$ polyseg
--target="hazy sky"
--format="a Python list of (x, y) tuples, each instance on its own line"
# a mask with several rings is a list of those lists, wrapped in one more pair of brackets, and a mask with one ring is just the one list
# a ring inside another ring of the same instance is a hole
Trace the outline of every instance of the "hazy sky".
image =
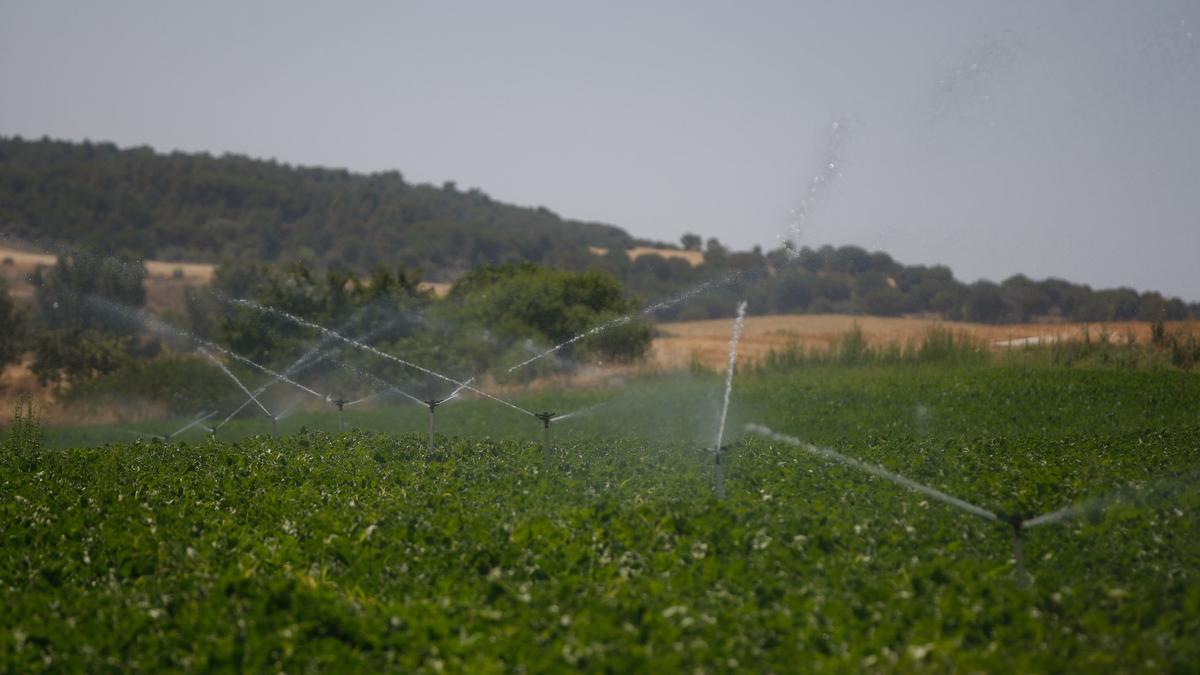
[(905, 263), (946, 263), (963, 279), (1058, 276), (1099, 286), (1125, 285), (1200, 298), (1200, 2), (668, 2), (286, 3), (65, 2), (0, 0), (0, 134), (148, 144), (160, 150), (235, 152), (293, 163), (403, 172), (409, 180), (480, 188), (498, 200), (548, 207), (566, 217), (614, 223), (638, 236), (675, 241), (688, 230), (735, 245), (773, 247), (799, 223), (800, 244), (853, 244), (886, 250)]

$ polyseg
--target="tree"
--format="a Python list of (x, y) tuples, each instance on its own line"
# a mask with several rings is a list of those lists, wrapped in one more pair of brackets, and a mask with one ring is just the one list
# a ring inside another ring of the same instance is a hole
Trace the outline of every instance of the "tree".
[(684, 249), (688, 251), (700, 251), (702, 246), (702, 240), (699, 235), (692, 233), (685, 233), (681, 238), (681, 243)]
[(964, 309), (964, 313), (967, 320), (984, 323), (999, 323), (1003, 321), (1007, 311), (1007, 307), (1000, 289), (994, 282), (980, 281), (969, 286)]
[(0, 276), (0, 367), (19, 360), (24, 348), (24, 315), (11, 299), (5, 279)]
[(729, 252), (728, 248), (723, 245), (717, 238), (713, 237), (708, 239), (705, 249), (704, 258), (705, 264), (717, 266), (722, 266), (725, 262)]
[[(636, 309), (637, 303), (627, 298), (616, 279), (598, 270), (590, 270), (581, 273), (549, 268), (529, 263), (521, 263), (479, 269), (465, 275), (452, 289), (451, 298), (460, 304), (466, 320), (511, 343), (531, 341), (548, 346), (560, 344), (590, 329), (618, 319)], [(633, 319), (559, 351), (562, 357), (629, 359), (640, 358), (648, 348), (653, 335), (652, 328), (643, 319)]]
[(146, 269), (143, 264), (84, 253), (77, 253), (59, 257), (55, 266), (46, 274), (35, 273), (35, 297), (42, 321), (49, 328), (67, 330), (94, 330), (116, 334), (127, 335), (138, 331), (141, 323), (126, 312), (126, 308), (139, 308), (145, 303), (146, 295), (144, 284)]
[(39, 271), (34, 278), (36, 303), (40, 311), (40, 320), (45, 329), (35, 339), (33, 371), (41, 382), (59, 384), (64, 378), (77, 381), (111, 372), (128, 360), (130, 350), (134, 345), (133, 337), (141, 331), (143, 325), (135, 312), (145, 301), (146, 296), (143, 284), (146, 274), (145, 265), (77, 252), (68, 256), (60, 256), (55, 266), (45, 276)]

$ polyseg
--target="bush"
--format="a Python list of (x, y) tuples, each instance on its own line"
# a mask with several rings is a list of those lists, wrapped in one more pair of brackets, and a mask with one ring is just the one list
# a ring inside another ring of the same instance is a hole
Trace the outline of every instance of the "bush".
[(141, 400), (165, 403), (170, 413), (178, 415), (192, 415), (203, 409), (221, 408), (231, 410), (245, 399), (244, 393), (209, 361), (194, 356), (167, 352), (153, 359), (129, 360), (107, 375), (83, 382), (63, 392), (62, 400), (72, 403), (105, 403), (117, 400)]
[(13, 302), (8, 292), (5, 280), (0, 277), (0, 368), (9, 363), (15, 362), (19, 359), (24, 348), (25, 330), (24, 314)]
[(27, 394), (19, 398), (14, 410), (13, 419), (4, 440), (4, 462), (15, 462), (24, 469), (32, 469), (41, 450), (41, 443), (43, 432), (35, 413), (32, 397)]
[[(451, 299), (459, 304), (466, 321), (511, 344), (531, 342), (548, 348), (568, 341), (594, 328), (608, 324), (636, 309), (637, 303), (625, 297), (619, 282), (608, 274), (595, 270), (579, 273), (524, 263), (485, 268), (466, 274), (452, 289)], [(645, 320), (636, 317), (577, 343), (567, 345), (558, 353), (559, 357), (583, 360), (607, 358), (629, 361), (641, 358), (648, 348), (654, 331)]]

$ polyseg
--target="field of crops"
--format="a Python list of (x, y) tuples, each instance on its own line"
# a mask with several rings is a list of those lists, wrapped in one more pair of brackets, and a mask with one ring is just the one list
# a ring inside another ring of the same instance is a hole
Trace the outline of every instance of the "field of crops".
[[(588, 411), (553, 428), (557, 451), (544, 467), (540, 423), (489, 401), (468, 401), (439, 409), (439, 443), (426, 450), (426, 412), (415, 406), (358, 411), (346, 418), (357, 430), (335, 435), (336, 415), (307, 413), (288, 420), (283, 438), (249, 434), (270, 428), (248, 419), (223, 441), (194, 434), (177, 443), (144, 442), (62, 447), (112, 438), (103, 429), (75, 430), (77, 436), (7, 444), (0, 472), (0, 672), (173, 670), (503, 672), (560, 670), (725, 671), (1191, 671), (1200, 656), (1200, 377), (1185, 373), (1043, 368), (890, 366), (814, 369), (742, 378), (735, 385), (725, 500), (713, 497), (711, 448), (720, 383), (710, 376), (639, 380), (616, 392), (546, 393), (520, 402), (533, 410)], [(750, 421), (887, 468), (993, 511), (1039, 514), (1100, 497), (1099, 508), (1025, 533), (1029, 587), (1015, 583), (1011, 530), (888, 482), (739, 430)]]

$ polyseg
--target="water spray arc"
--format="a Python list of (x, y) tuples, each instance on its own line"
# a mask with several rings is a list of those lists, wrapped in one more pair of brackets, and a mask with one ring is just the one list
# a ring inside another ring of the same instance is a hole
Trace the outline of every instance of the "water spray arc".
[[(1019, 512), (1010, 513), (993, 512), (950, 495), (936, 489), (916, 482), (881, 467), (848, 457), (834, 450), (804, 442), (797, 438), (775, 432), (763, 425), (749, 424), (745, 427), (748, 432), (801, 449), (817, 457), (857, 469), (926, 495), (963, 511), (987, 520), (1005, 524), (1011, 529), (1015, 580), (1019, 587), (1026, 588), (1031, 584), (1027, 569), (1024, 548), (1025, 532), (1030, 529), (1063, 521), (1102, 511), (1118, 501), (1127, 490), (1121, 490), (1103, 497), (1092, 499), (1037, 516)], [(1161, 491), (1167, 493), (1182, 488), (1193, 487), (1200, 475), (1177, 476), (1149, 487), (1144, 492)]]
[[(274, 419), (274, 417), (257, 396), (248, 389), (241, 380), (232, 373), (225, 364), (215, 357), (206, 349), (202, 347), (198, 350), (212, 362), (226, 375), (235, 382), (240, 389), (249, 396), (248, 400), (256, 404), (264, 413), (269, 418)], [(239, 408), (233, 414), (243, 409)], [(212, 432), (215, 436), (215, 427)]]
[(727, 286), (747, 278), (752, 278), (758, 274), (765, 273), (765, 270), (735, 270), (715, 279), (703, 282), (668, 299), (651, 304), (636, 312), (621, 316), (592, 328), (508, 368), (507, 372), (511, 373), (534, 363), (584, 339), (603, 333), (628, 323), (639, 316), (648, 316), (681, 303), (709, 291)]
[[(1023, 588), (1029, 586), (1029, 579), (1025, 567), (1023, 546), (1024, 534), (1026, 530), (1046, 525), (1050, 525), (1080, 517), (1093, 513), (1100, 513), (1122, 499), (1130, 490), (1119, 490), (1100, 497), (1091, 499), (1036, 516), (1022, 513), (1000, 514), (1001, 519), (1012, 527), (1014, 555), (1016, 563), (1017, 584)], [(1192, 474), (1168, 479), (1145, 488), (1144, 493), (1160, 492), (1168, 494), (1182, 487), (1195, 486), (1195, 481), (1200, 475)]]
[[(466, 382), (459, 381), (420, 365), (380, 350), (370, 345), (345, 337), (330, 329), (279, 309), (262, 305), (245, 299), (232, 299), (232, 303), (283, 318), (297, 325), (315, 330), (339, 340), (352, 347), (421, 372), (478, 394), (524, 414), (533, 416), (534, 413), (506, 400), (472, 386)], [(423, 405), (424, 401), (416, 400)]]
[(747, 302), (742, 300), (737, 307), (736, 316), (731, 337), (723, 400), (714, 449), (714, 487), (718, 499), (723, 499), (725, 495), (724, 482), (724, 473), (722, 455), (728, 450), (723, 444), (728, 409), (731, 396), (733, 378), (736, 365), (737, 349), (743, 328)]
[(316, 398), (323, 400), (327, 397), (286, 376), (228, 349), (164, 322), (155, 317), (137, 309), (121, 305), (96, 296), (87, 296), (87, 300), (107, 311), (114, 312), (136, 319), (145, 327), (160, 334), (168, 334), (188, 340), (199, 346), (230, 357), (296, 388)]
[[(291, 377), (300, 372), (318, 364), (326, 359), (330, 359), (332, 354), (338, 351), (338, 347), (326, 349), (327, 345), (335, 340), (325, 337), (309, 349), (283, 371), (283, 375)], [(212, 430), (213, 434), (228, 422), (250, 404), (254, 398), (260, 396), (268, 389), (282, 380), (274, 378), (257, 388), (251, 397), (245, 400)], [(355, 405), (371, 397), (365, 397), (356, 401), (345, 402), (345, 405)], [(339, 430), (341, 426), (341, 410), (339, 406)], [(355, 323), (356, 318), (349, 320), (347, 324)]]
[(803, 228), (824, 191), (841, 175), (843, 148), (850, 126), (847, 119), (839, 118), (830, 123), (826, 130), (825, 147), (819, 168), (813, 175), (805, 188), (798, 204), (792, 209), (789, 220), (789, 235), (785, 242), (789, 258), (796, 260), (800, 254), (799, 242), (803, 233)]
[(849, 457), (829, 448), (819, 447), (794, 437), (778, 433), (762, 425), (748, 424), (745, 428), (748, 432), (801, 449), (817, 457), (863, 471), (928, 496), (963, 511), (990, 521), (1007, 523), (1012, 528), (1016, 579), (1018, 586), (1025, 587), (1028, 583), (1024, 562), (1023, 541), (1021, 536), (1023, 517), (1019, 516), (997, 514), (936, 489), (919, 483), (883, 468)]
[(179, 435), (214, 416), (217, 411), (209, 411), (200, 415), (184, 426), (168, 435), (167, 440), (169, 440)]

